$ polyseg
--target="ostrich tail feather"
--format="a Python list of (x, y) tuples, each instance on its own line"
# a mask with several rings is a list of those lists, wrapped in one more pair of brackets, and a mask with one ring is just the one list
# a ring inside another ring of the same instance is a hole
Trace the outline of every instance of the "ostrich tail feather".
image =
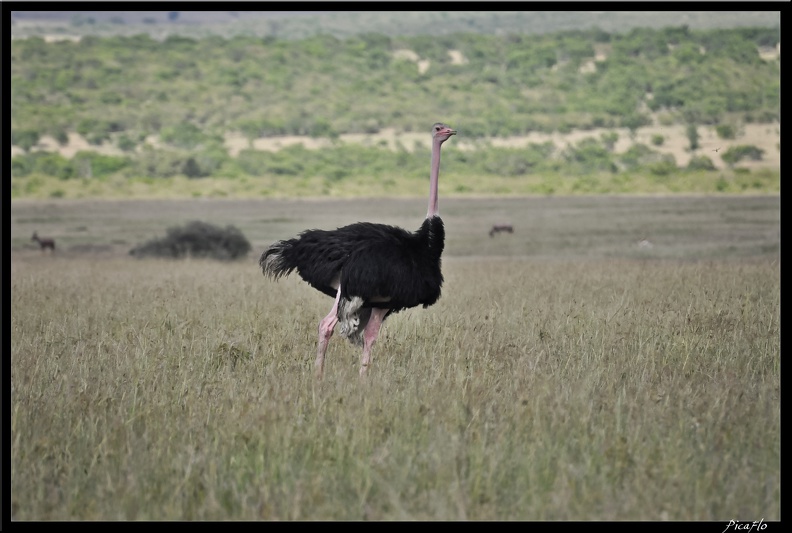
[(296, 266), (290, 265), (286, 259), (285, 253), (290, 244), (286, 241), (277, 241), (266, 250), (262, 254), (259, 260), (259, 264), (264, 275), (276, 279), (282, 276), (288, 275)]

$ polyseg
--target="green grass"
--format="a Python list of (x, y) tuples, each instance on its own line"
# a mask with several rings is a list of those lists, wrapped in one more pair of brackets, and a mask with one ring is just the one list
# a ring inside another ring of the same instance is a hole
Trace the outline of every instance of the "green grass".
[[(51, 256), (26, 248), (29, 229), (47, 214), (67, 227), (75, 247), (78, 234), (87, 234), (98, 247), (112, 241), (119, 226), (133, 242), (136, 224), (178, 223), (192, 209), (244, 228), (254, 243), (291, 235), (293, 227), (326, 227), (351, 216), (397, 223), (422, 210), (399, 201), (247, 203), (242, 202), (124, 203), (12, 203), (11, 320), (11, 511), (13, 520), (679, 520), (780, 519), (780, 282), (777, 198), (525, 199), (440, 202), (449, 231), (443, 296), (433, 308), (406, 310), (385, 321), (367, 380), (358, 379), (359, 350), (336, 336), (331, 341), (322, 382), (313, 379), (317, 324), (333, 302), (294, 277), (272, 283), (261, 275), (254, 254), (242, 262), (135, 260), (117, 253), (79, 253), (68, 246)], [(485, 206), (534, 226), (516, 226), (514, 235), (478, 236)], [(642, 219), (662, 236), (650, 250), (637, 251), (631, 238)], [(771, 233), (766, 250), (751, 244)]]
[[(310, 197), (329, 198), (382, 197), (409, 197), (421, 193), (428, 185), (411, 177), (400, 175), (385, 175), (373, 180), (370, 176), (353, 176), (334, 181), (321, 176), (295, 178), (294, 176), (246, 177), (241, 178), (213, 177), (194, 179), (178, 176), (169, 178), (121, 177), (91, 180), (62, 180), (56, 177), (35, 174), (26, 177), (11, 177), (11, 197), (15, 200), (80, 199), (88, 200), (161, 199), (215, 198), (250, 199)], [(602, 194), (778, 194), (780, 190), (780, 171), (773, 169), (759, 169), (742, 173), (730, 170), (720, 172), (678, 171), (661, 179), (645, 172), (587, 175), (570, 178), (573, 174), (534, 174), (517, 177), (511, 176), (456, 174), (447, 171), (441, 177), (440, 194), (444, 196), (473, 197), (483, 195), (515, 196), (536, 195), (556, 196)]]

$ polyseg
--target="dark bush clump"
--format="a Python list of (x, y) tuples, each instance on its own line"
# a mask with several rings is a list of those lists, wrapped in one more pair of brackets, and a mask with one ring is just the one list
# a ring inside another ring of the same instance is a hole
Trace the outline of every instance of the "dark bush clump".
[(752, 145), (740, 145), (729, 147), (722, 156), (723, 161), (730, 165), (733, 165), (744, 159), (748, 159), (756, 161), (761, 160), (764, 152), (764, 150)]
[(147, 257), (182, 258), (188, 257), (201, 258), (212, 258), (222, 260), (234, 260), (244, 258), (251, 249), (250, 243), (236, 227), (229, 226), (224, 229), (201, 221), (193, 221), (182, 227), (172, 227), (167, 230), (167, 234), (164, 238), (151, 240), (130, 250), (130, 255), (140, 258)]

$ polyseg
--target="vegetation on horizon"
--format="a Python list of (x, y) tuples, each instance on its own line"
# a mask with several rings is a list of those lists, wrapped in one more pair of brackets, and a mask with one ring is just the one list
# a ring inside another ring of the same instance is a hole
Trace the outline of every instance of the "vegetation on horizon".
[[(342, 40), (324, 34), (295, 42), (247, 37), (190, 39), (173, 35), (161, 43), (145, 35), (103, 38), (88, 36), (78, 42), (48, 43), (37, 37), (11, 41), (12, 131), (33, 131), (62, 138), (62, 131), (77, 131), (96, 143), (125, 134), (131, 142), (151, 134), (165, 135), (167, 143), (189, 147), (231, 130), (255, 137), (286, 134), (324, 136), (392, 127), (404, 131), (422, 131), (427, 116), (442, 116), (448, 123), (465, 123), (469, 137), (508, 136), (532, 132), (619, 126), (635, 128), (647, 123), (647, 112), (666, 110), (675, 123), (716, 124), (738, 116), (745, 122), (778, 120), (780, 105), (780, 65), (760, 59), (758, 47), (774, 47), (781, 40), (777, 29), (763, 28), (699, 31), (679, 27), (660, 30), (637, 29), (623, 35), (596, 31), (572, 31), (540, 36), (462, 34), (438, 38), (426, 36), (400, 37), (366, 34)], [(430, 64), (423, 73), (413, 60), (395, 53), (409, 49)]]
[[(363, 169), (352, 173), (340, 170), (338, 175), (297, 176), (281, 175), (254, 177), (244, 175), (235, 179), (224, 177), (211, 177), (192, 179), (179, 175), (168, 178), (107, 176), (103, 177), (64, 179), (41, 174), (11, 179), (11, 199), (64, 199), (251, 198), (279, 198), (302, 197), (326, 198), (381, 197), (422, 197), (427, 187), (426, 169), (420, 175), (410, 176), (398, 171), (383, 172), (374, 178)], [(453, 166), (445, 162), (439, 188), (443, 197), (490, 196), (625, 194), (780, 194), (780, 170), (771, 169), (714, 171), (703, 169), (676, 169), (670, 165), (660, 165), (652, 171), (611, 172), (605, 171), (570, 174), (562, 168), (558, 171), (510, 176), (478, 174), (465, 170), (462, 163)]]
[[(392, 37), (368, 33), (344, 39), (323, 35), (292, 41), (244, 36), (194, 39), (174, 35), (160, 42), (146, 35), (123, 37), (85, 37), (78, 42), (47, 43), (42, 38), (14, 39), (11, 44), (11, 143), (28, 151), (12, 158), (12, 177), (38, 176), (88, 180), (186, 177), (190, 178), (299, 177), (335, 183), (395, 172), (411, 177), (420, 159), (405, 156), (412, 146), (392, 153), (378, 147), (336, 146), (310, 152), (291, 147), (274, 154), (249, 148), (232, 157), (223, 139), (229, 132), (244, 135), (251, 144), (257, 138), (290, 134), (335, 139), (343, 133), (374, 133), (386, 127), (405, 132), (424, 131), (427, 116), (438, 117), (451, 124), (465, 124), (465, 136), (470, 140), (543, 132), (622, 127), (634, 132), (660, 116), (665, 123), (715, 127), (720, 137), (729, 138), (740, 124), (778, 121), (780, 106), (780, 64), (759, 58), (758, 47), (775, 47), (780, 38), (776, 28), (747, 28), (705, 31), (681, 28), (639, 29), (616, 35), (597, 30), (560, 32), (546, 35), (474, 35)], [(538, 143), (521, 150), (477, 145), (475, 159), (458, 150), (449, 151), (449, 164), (476, 176), (515, 177), (597, 173), (665, 175), (682, 170), (651, 146), (636, 144), (627, 155), (612, 154), (613, 139), (591, 139), (563, 150)], [(94, 145), (113, 144), (123, 155), (100, 154), (87, 150), (68, 159), (55, 153), (30, 152), (45, 134), (65, 143), (70, 132), (77, 132)], [(759, 148), (747, 145), (723, 158), (731, 165), (763, 156)], [(704, 153), (693, 158), (689, 170), (712, 170), (712, 161)], [(414, 51), (429, 67), (422, 70), (404, 51)], [(13, 195), (24, 195), (30, 184), (14, 182)], [(151, 136), (158, 137), (158, 147), (147, 143)], [(691, 137), (691, 152), (699, 147)], [(565, 190), (560, 182), (550, 188)]]

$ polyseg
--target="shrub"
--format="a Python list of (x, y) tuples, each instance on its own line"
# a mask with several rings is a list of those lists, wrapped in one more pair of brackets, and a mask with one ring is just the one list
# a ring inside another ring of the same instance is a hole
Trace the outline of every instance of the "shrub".
[(54, 152), (39, 151), (19, 156), (12, 158), (11, 165), (12, 175), (18, 177), (26, 176), (32, 173), (44, 174), (44, 175), (57, 177), (61, 179), (68, 179), (75, 176), (75, 169), (73, 163), (59, 154)]
[(736, 131), (733, 125), (726, 124), (718, 124), (715, 128), (717, 134), (720, 139), (734, 139), (736, 136)]
[(200, 166), (197, 162), (194, 157), (189, 157), (185, 162), (182, 168), (182, 173), (190, 179), (204, 177), (208, 175)]
[(54, 127), (50, 130), (52, 135), (56, 140), (60, 146), (64, 146), (69, 143), (69, 139), (68, 134), (64, 128), (60, 127)]
[(285, 126), (282, 120), (274, 119), (242, 119), (235, 126), (238, 130), (242, 132), (245, 137), (251, 140), (263, 137), (267, 137), (285, 134), (286, 130)]
[(708, 171), (717, 170), (710, 158), (706, 156), (693, 156), (687, 166), (687, 170), (704, 170)]
[[(216, 174), (223, 165), (233, 166), (233, 160), (228, 153), (227, 148), (220, 143), (212, 141), (208, 143), (200, 150), (191, 155), (190, 159), (193, 159), (199, 173), (191, 175), (186, 172), (187, 169), (183, 169), (185, 174), (189, 177), (204, 177)], [(195, 168), (191, 170), (194, 172)]]
[(673, 161), (666, 158), (661, 161), (650, 163), (647, 167), (650, 173), (656, 176), (668, 176), (674, 173), (677, 169), (676, 165)]
[(627, 116), (621, 119), (621, 125), (629, 129), (631, 134), (634, 135), (637, 130), (641, 127), (651, 125), (652, 121), (650, 117), (646, 115), (638, 113), (634, 113)]
[(142, 147), (141, 153), (136, 156), (133, 167), (133, 172), (140, 175), (148, 177), (166, 178), (175, 176), (181, 173), (184, 165), (184, 156), (167, 150), (156, 149), (147, 144)]
[(118, 137), (116, 145), (117, 143), (117, 147), (126, 152), (134, 151), (137, 146), (137, 142), (129, 136), (125, 134), (123, 134)]
[(86, 137), (95, 131), (101, 131), (102, 134), (105, 131), (101, 128), (100, 121), (94, 118), (86, 118), (79, 121), (76, 127), (77, 133), (84, 137)]
[(619, 156), (620, 163), (627, 169), (634, 169), (647, 164), (660, 160), (659, 154), (640, 142), (632, 145), (629, 149)]
[(699, 148), (699, 141), (700, 137), (697, 130), (696, 125), (691, 123), (687, 125), (686, 130), (686, 134), (688, 138), (690, 144), (689, 148), (692, 152)]
[(11, 144), (20, 147), (27, 152), (39, 142), (40, 136), (37, 130), (11, 130)]
[(600, 135), (601, 140), (609, 152), (613, 152), (615, 146), (618, 141), (619, 137), (618, 133), (614, 132), (607, 132)]
[(137, 258), (150, 257), (157, 257), (178, 259), (187, 257), (202, 258), (211, 258), (221, 260), (234, 260), (244, 258), (251, 249), (250, 243), (238, 229), (233, 226), (228, 226), (224, 229), (201, 221), (193, 221), (182, 227), (173, 227), (168, 229), (165, 237), (161, 239), (153, 239), (142, 245), (133, 248), (129, 253)]
[(80, 151), (72, 158), (72, 162), (75, 169), (79, 169), (84, 177), (105, 177), (110, 175), (131, 165), (131, 161), (128, 157), (111, 156), (89, 151)]
[(746, 158), (757, 161), (762, 159), (763, 150), (753, 145), (737, 145), (729, 148), (722, 156), (723, 161), (730, 165), (733, 165), (741, 160)]
[(160, 134), (161, 140), (166, 143), (176, 147), (190, 149), (195, 148), (201, 144), (213, 140), (213, 136), (205, 133), (199, 128), (193, 124), (189, 123), (181, 123), (169, 127), (163, 128)]
[(573, 172), (592, 172), (601, 171), (614, 172), (618, 169), (611, 159), (611, 154), (601, 142), (592, 138), (586, 138), (579, 141), (575, 146), (568, 146), (561, 152), (561, 156), (564, 161), (572, 166)]
[[(240, 168), (249, 175), (258, 176), (270, 174), (291, 176), (304, 174), (306, 164), (327, 152), (314, 153), (305, 149), (300, 145), (295, 145), (276, 152), (268, 152), (249, 149), (240, 151), (237, 158), (237, 163)], [(337, 153), (336, 149), (331, 153)]]

